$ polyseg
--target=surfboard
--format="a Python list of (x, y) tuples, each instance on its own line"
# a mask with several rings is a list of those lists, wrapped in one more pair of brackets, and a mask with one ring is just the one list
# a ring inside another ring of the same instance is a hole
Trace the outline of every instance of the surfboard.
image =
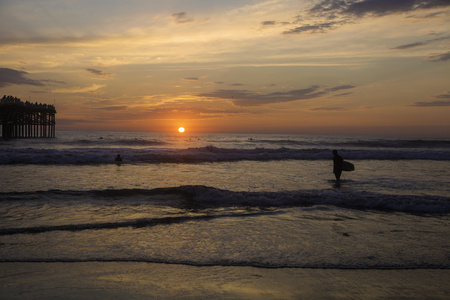
[(349, 162), (345, 161), (343, 161), (342, 166), (342, 170), (345, 171), (354, 171), (355, 169), (353, 164)]

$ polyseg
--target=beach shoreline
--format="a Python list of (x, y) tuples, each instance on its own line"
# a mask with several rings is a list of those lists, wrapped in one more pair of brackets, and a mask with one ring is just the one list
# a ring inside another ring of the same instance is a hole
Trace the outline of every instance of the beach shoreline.
[(226, 266), (195, 266), (138, 262), (86, 262), (78, 263), (54, 262), (2, 262), (0, 266), (0, 293), (2, 299), (148, 299), (152, 298), (163, 299), (209, 299), (213, 297), (217, 299), (389, 299), (395, 298), (414, 299), (446, 299), (450, 293), (450, 269), (394, 269), (390, 270), (368, 269), (316, 269), (294, 268), (266, 268)]

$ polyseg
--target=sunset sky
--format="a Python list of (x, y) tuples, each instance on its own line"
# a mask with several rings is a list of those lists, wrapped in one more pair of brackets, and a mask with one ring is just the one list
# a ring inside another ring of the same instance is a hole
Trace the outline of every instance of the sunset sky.
[(444, 0), (252, 0), (126, 0), (0, 0), (0, 96), (11, 95), (27, 100), (57, 105), (57, 130), (97, 130), (175, 132), (181, 125), (189, 132), (291, 133), (420, 135), (450, 137), (450, 0)]

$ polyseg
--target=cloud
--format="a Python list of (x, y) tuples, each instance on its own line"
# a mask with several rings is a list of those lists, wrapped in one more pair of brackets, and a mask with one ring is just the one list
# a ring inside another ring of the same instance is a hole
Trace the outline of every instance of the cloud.
[(51, 92), (58, 93), (87, 93), (95, 91), (101, 88), (106, 86), (105, 84), (101, 85), (95, 84), (92, 85), (87, 87), (76, 87), (68, 88), (56, 89)]
[(427, 60), (433, 62), (445, 61), (450, 60), (450, 50), (449, 52), (441, 54), (437, 54), (428, 56), (426, 59)]
[(390, 14), (409, 12), (424, 9), (430, 9), (442, 7), (450, 6), (449, 0), (365, 0), (360, 2), (340, 1), (341, 2), (350, 2), (344, 9), (344, 13), (352, 14), (361, 17), (367, 15), (382, 16)]
[(362, 17), (367, 15), (376, 16), (382, 16), (391, 14), (404, 13), (424, 9), (429, 9), (450, 6), (449, 1), (445, 0), (364, 0), (360, 1), (348, 0), (324, 0), (309, 10), (309, 13), (318, 14), (324, 14), (329, 17), (333, 17), (337, 14), (350, 15), (358, 17)]
[(327, 92), (333, 92), (343, 90), (352, 89), (356, 87), (357, 86), (351, 85), (342, 85), (338, 86), (326, 89)]
[(446, 93), (436, 96), (436, 98), (445, 99), (450, 99), (450, 92), (447, 91)]
[(201, 76), (189, 77), (181, 78), (182, 80), (189, 81), (198, 81), (204, 78), (206, 78), (209, 76), (203, 75)]
[(441, 11), (439, 12), (435, 12), (423, 15), (411, 15), (404, 18), (411, 19), (431, 19), (439, 16), (443, 14), (443, 12)]
[(87, 71), (94, 75), (98, 76), (102, 76), (113, 75), (110, 73), (104, 73), (103, 71), (95, 69), (89, 68), (85, 70)]
[(186, 24), (191, 23), (195, 21), (193, 18), (189, 17), (187, 12), (178, 12), (180, 13), (175, 13), (170, 16), (175, 20), (176, 24)]
[[(439, 107), (450, 106), (450, 100), (438, 100), (434, 101), (420, 102), (416, 102), (411, 106), (424, 107)], [(448, 91), (443, 94), (438, 95), (433, 98), (442, 99), (450, 99), (450, 92)]]
[(98, 107), (94, 108), (94, 109), (110, 111), (118, 111), (127, 110), (128, 108), (128, 106), (107, 106), (105, 107)]
[(64, 84), (67, 83), (63, 81), (51, 80), (38, 80), (41, 82), (52, 83), (60, 84)]
[(178, 106), (163, 106), (150, 109), (145, 111), (145, 118), (151, 117), (157, 119), (170, 119), (174, 118), (193, 119), (205, 119), (230, 115), (240, 114), (247, 113), (240, 110), (234, 109), (214, 109), (206, 107), (189, 106), (189, 104), (184, 106), (176, 105)]
[(288, 25), (292, 23), (290, 22), (281, 22), (272, 20), (268, 20), (266, 21), (262, 21), (261, 24), (263, 27), (270, 27), (278, 25)]
[(334, 29), (337, 25), (344, 24), (341, 22), (328, 22), (324, 23), (319, 23), (315, 25), (312, 25), (308, 24), (297, 27), (287, 31), (284, 31), (283, 34), (297, 34), (305, 32), (318, 33), (323, 33), (330, 29)]
[(237, 106), (258, 106), (268, 104), (290, 102), (294, 101), (318, 98), (333, 92), (342, 90), (356, 88), (352, 85), (345, 85), (337, 86), (332, 88), (324, 89), (319, 88), (316, 84), (308, 88), (293, 90), (286, 92), (275, 92), (267, 94), (256, 93), (246, 90), (220, 90), (210, 93), (202, 93), (197, 96), (230, 100)]
[(343, 108), (337, 107), (319, 107), (315, 108), (312, 108), (309, 110), (314, 111), (332, 111), (343, 110)]
[(263, 21), (261, 24), (264, 26), (272, 26), (277, 24), (277, 22), (275, 21)]
[(340, 97), (345, 96), (352, 94), (351, 92), (346, 92), (348, 93), (343, 93), (335, 95), (336, 97)]
[[(323, 0), (310, 9), (299, 15), (296, 18), (295, 24), (300, 24), (300, 26), (284, 31), (283, 34), (299, 34), (307, 32), (312, 33), (322, 33), (331, 30), (348, 23), (352, 23), (357, 19), (362, 18), (367, 16), (372, 17), (380, 17), (388, 15), (404, 13), (422, 10), (447, 7), (450, 6), (449, 0), (364, 0), (360, 1), (350, 0)], [(275, 25), (276, 21), (265, 21), (262, 25)], [(436, 13), (429, 16), (436, 17)], [(310, 23), (318, 19), (321, 21)]]
[(394, 50), (401, 50), (408, 49), (420, 46), (426, 45), (428, 43), (424, 42), (418, 42), (414, 43), (408, 44), (398, 46), (390, 49)]
[(417, 47), (426, 45), (433, 42), (442, 40), (449, 39), (450, 37), (446, 36), (448, 37), (442, 37), (421, 42), (417, 42), (409, 44), (401, 45), (390, 49), (393, 50), (403, 50)]
[(440, 101), (422, 102), (416, 102), (411, 106), (424, 107), (441, 107), (450, 106), (450, 100), (446, 101)]
[(40, 86), (44, 86), (43, 82), (42, 81), (26, 78), (27, 72), (14, 70), (15, 69), (5, 68), (0, 68), (0, 88), (3, 87), (14, 85), (27, 85)]

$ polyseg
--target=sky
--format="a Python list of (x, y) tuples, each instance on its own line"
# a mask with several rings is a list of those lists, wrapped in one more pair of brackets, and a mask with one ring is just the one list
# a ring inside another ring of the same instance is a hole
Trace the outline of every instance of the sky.
[(0, 0), (0, 94), (16, 96), (24, 101), (52, 104), (56, 106), (57, 130), (88, 130), (176, 132), (179, 126), (186, 127), (186, 133), (211, 132), (314, 134), (342, 134), (450, 137), (450, 0), (164, 0)]

